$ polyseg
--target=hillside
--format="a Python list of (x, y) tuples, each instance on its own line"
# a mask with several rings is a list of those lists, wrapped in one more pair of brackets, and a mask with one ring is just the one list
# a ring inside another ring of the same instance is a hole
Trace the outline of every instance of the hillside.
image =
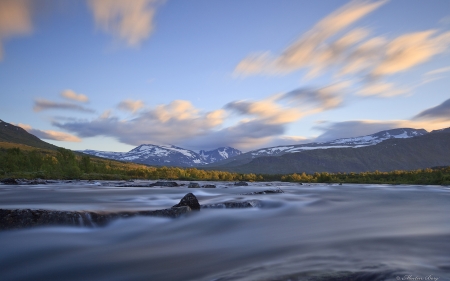
[(280, 156), (266, 156), (256, 158), (247, 163), (242, 164), (240, 161), (230, 162), (222, 166), (210, 167), (207, 169), (217, 169), (225, 171), (244, 173), (251, 173), (274, 174), (329, 172), (356, 172), (375, 171), (410, 170), (427, 168), (437, 166), (446, 166), (450, 165), (450, 131), (445, 129), (424, 135), (411, 138), (401, 139), (389, 139), (375, 145), (355, 148), (335, 148), (312, 150), (306, 150), (301, 152), (285, 154)]
[(0, 120), (0, 142), (5, 142), (21, 144), (37, 148), (53, 150), (56, 150), (58, 147), (43, 141), (37, 137), (29, 133), (22, 128)]

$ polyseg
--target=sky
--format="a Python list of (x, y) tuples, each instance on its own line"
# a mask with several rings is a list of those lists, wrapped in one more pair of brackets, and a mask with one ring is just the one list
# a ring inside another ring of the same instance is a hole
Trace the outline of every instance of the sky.
[(0, 0), (0, 120), (20, 126), (49, 143), (75, 150), (91, 149), (109, 151), (128, 151), (141, 144), (170, 144), (197, 151), (229, 146), (245, 151), (272, 146), (332, 140), (337, 138), (362, 136), (393, 128), (411, 128), (432, 130), (450, 127), (450, 0), (349, 1), (333, 0), (310, 1), (296, 0), (245, 0), (241, 1), (181, 0)]

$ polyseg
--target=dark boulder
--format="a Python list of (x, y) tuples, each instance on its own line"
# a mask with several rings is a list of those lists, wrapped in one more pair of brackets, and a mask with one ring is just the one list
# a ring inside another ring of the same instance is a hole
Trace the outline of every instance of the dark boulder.
[(6, 185), (16, 185), (20, 183), (15, 179), (13, 178), (7, 178), (2, 180), (1, 179), (1, 183), (2, 183)]
[(193, 210), (198, 210), (200, 209), (200, 205), (196, 197), (192, 193), (188, 193), (181, 199), (179, 203), (173, 206), (172, 208), (177, 207), (187, 206), (191, 208)]
[(198, 183), (192, 182), (190, 184), (189, 182), (188, 188), (200, 188), (200, 185)]
[(203, 188), (216, 188), (216, 186), (211, 184), (206, 184), (208, 185), (204, 185)]
[(248, 183), (246, 182), (241, 181), (239, 182), (235, 182), (234, 185), (237, 186), (248, 186)]
[(175, 187), (179, 186), (176, 182), (168, 181), (159, 181), (157, 182), (149, 185), (152, 186), (158, 186), (171, 187)]

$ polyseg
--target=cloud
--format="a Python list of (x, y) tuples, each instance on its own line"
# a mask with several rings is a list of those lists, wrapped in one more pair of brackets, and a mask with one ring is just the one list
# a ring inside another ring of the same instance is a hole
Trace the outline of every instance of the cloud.
[(442, 67), (444, 68), (439, 68), (428, 72), (423, 75), (428, 76), (432, 76), (438, 74), (444, 73), (446, 72), (450, 72), (450, 67)]
[(78, 94), (73, 91), (73, 90), (68, 89), (61, 92), (61, 96), (67, 99), (75, 101), (82, 102), (86, 103), (89, 100), (87, 96), (83, 94)]
[(304, 114), (298, 110), (294, 108), (284, 107), (276, 103), (278, 96), (270, 97), (269, 98), (258, 101), (235, 101), (228, 103), (224, 108), (229, 109), (241, 115), (249, 115), (254, 117), (262, 122), (266, 124), (280, 124), (289, 123), (297, 120), (301, 118)]
[(407, 93), (409, 89), (402, 89), (397, 87), (392, 83), (388, 83), (381, 81), (377, 81), (366, 84), (358, 91), (357, 95), (368, 96), (390, 97)]
[(68, 122), (64, 123), (54, 122), (53, 125), (63, 129), (74, 133), (80, 137), (108, 136), (113, 137), (124, 143), (132, 145), (138, 145), (146, 143), (161, 144), (181, 144), (185, 141), (201, 135), (206, 135), (222, 124), (225, 116), (224, 110), (217, 110), (209, 112), (202, 112), (196, 108), (188, 101), (177, 100), (168, 104), (160, 105), (154, 108), (140, 111), (135, 119), (127, 120), (121, 120), (109, 113), (105, 114), (98, 118), (88, 121), (83, 120), (74, 122)]
[(84, 107), (80, 105), (71, 103), (55, 102), (44, 99), (37, 99), (34, 101), (34, 105), (33, 109), (35, 112), (39, 112), (44, 110), (57, 109), (71, 110), (90, 113), (96, 112), (94, 110)]
[(88, 4), (92, 11), (98, 27), (107, 33), (109, 33), (121, 40), (125, 41), (130, 46), (137, 46), (144, 40), (150, 36), (154, 29), (154, 20), (156, 9), (156, 5), (162, 1), (156, 0), (135, 0), (131, 1), (115, 0), (88, 0)]
[(29, 34), (32, 30), (31, 11), (31, 0), (2, 0), (0, 3), (0, 60), (2, 60), (4, 51), (3, 50), (3, 43), (7, 38), (19, 35)]
[[(342, 79), (353, 81), (353, 92), (359, 95), (367, 96), (390, 97), (407, 93), (418, 86), (399, 87), (393, 83), (384, 80), (391, 76), (408, 71), (413, 68), (428, 61), (447, 50), (450, 45), (450, 32), (442, 32), (438, 30), (429, 30), (404, 34), (393, 38), (378, 36), (372, 36), (370, 30), (364, 27), (352, 27), (358, 21), (383, 5), (388, 1), (352, 1), (321, 20), (280, 54), (274, 55), (268, 51), (252, 53), (238, 63), (234, 71), (235, 75), (244, 76), (261, 74), (268, 75), (285, 75), (304, 68), (307, 72), (302, 79), (311, 79), (323, 74), (327, 74), (332, 83), (338, 82)], [(427, 82), (437, 78), (427, 78)]]
[(425, 110), (413, 117), (413, 119), (420, 120), (427, 120), (446, 121), (450, 121), (450, 98), (439, 105), (436, 106)]
[(429, 30), (427, 31), (411, 33), (400, 36), (388, 43), (386, 47), (385, 56), (377, 66), (371, 71), (371, 75), (376, 76), (390, 75), (395, 73), (402, 72), (427, 61), (434, 56), (446, 50), (450, 42), (450, 31), (437, 36), (437, 30)]
[(143, 107), (144, 107), (144, 103), (140, 100), (133, 101), (128, 99), (129, 100), (125, 100), (119, 103), (117, 107), (122, 110), (125, 111), (129, 111), (133, 113), (134, 113)]
[(316, 138), (317, 142), (329, 141), (342, 138), (356, 137), (368, 135), (381, 131), (386, 130), (402, 127), (403, 123), (402, 121), (390, 121), (368, 120), (352, 120), (354, 121), (334, 122), (329, 122), (313, 127), (316, 129), (324, 132)]
[(279, 57), (272, 57), (269, 52), (260, 53), (250, 55), (239, 63), (235, 70), (235, 74), (246, 75), (251, 75), (260, 73), (273, 74), (285, 74), (303, 68), (308, 67), (312, 69), (312, 76), (319, 72), (324, 68), (329, 66), (329, 61), (338, 61), (348, 47), (353, 45), (367, 36), (369, 32), (365, 29), (361, 28), (350, 31), (339, 39), (332, 43), (326, 42), (332, 37), (373, 11), (383, 5), (387, 1), (368, 2), (370, 1), (352, 1), (318, 22), (312, 29), (307, 32), (295, 42), (284, 50), (284, 51)]
[(18, 126), (24, 129), (31, 134), (32, 134), (42, 139), (46, 139), (59, 141), (74, 142), (81, 142), (81, 139), (73, 135), (67, 133), (50, 130), (43, 130), (33, 129), (30, 125), (24, 124), (19, 123)]
[(344, 91), (350, 86), (350, 82), (341, 82), (320, 88), (313, 89), (311, 88), (300, 88), (287, 93), (283, 95), (282, 99), (293, 101), (297, 106), (313, 105), (313, 111), (314, 113), (335, 108), (340, 106), (343, 102)]

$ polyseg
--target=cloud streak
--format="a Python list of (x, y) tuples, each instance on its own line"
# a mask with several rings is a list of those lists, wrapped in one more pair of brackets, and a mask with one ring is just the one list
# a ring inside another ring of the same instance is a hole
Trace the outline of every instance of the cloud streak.
[(448, 49), (450, 45), (450, 32), (441, 32), (435, 29), (409, 33), (393, 38), (378, 36), (372, 36), (367, 28), (361, 27), (352, 27), (356, 22), (384, 5), (387, 1), (352, 1), (318, 22), (279, 55), (273, 55), (269, 52), (252, 53), (238, 63), (234, 71), (236, 75), (243, 76), (263, 74), (268, 75), (285, 75), (304, 68), (307, 72), (304, 78), (311, 79), (323, 74), (331, 74), (333, 83), (338, 82), (343, 78), (352, 81), (354, 92), (359, 95), (368, 96), (390, 97), (405, 94), (414, 87), (399, 88), (394, 83), (383, 81), (388, 77), (407, 71), (430, 60)]
[(81, 102), (85, 103), (89, 101), (88, 97), (86, 95), (82, 94), (78, 94), (73, 91), (73, 90), (68, 89), (61, 92), (61, 96), (66, 99), (74, 101)]
[(156, 5), (162, 1), (156, 0), (135, 0), (131, 1), (113, 0), (88, 0), (88, 4), (93, 13), (97, 26), (105, 32), (111, 34), (117, 38), (124, 41), (130, 46), (137, 46), (144, 40), (148, 38), (154, 29), (154, 19), (156, 11)]
[(54, 102), (49, 100), (43, 99), (36, 99), (34, 102), (33, 110), (36, 112), (40, 112), (46, 110), (58, 109), (63, 110), (70, 110), (89, 113), (94, 113), (95, 111), (89, 108), (76, 104), (64, 102)]
[(416, 115), (413, 119), (418, 120), (433, 120), (450, 121), (450, 99), (448, 99), (442, 103), (441, 104), (431, 108), (425, 110)]
[(121, 110), (126, 111), (128, 111), (134, 113), (144, 107), (144, 103), (140, 100), (132, 101), (134, 100), (125, 100), (119, 103), (117, 107)]
[(31, 9), (31, 1), (27, 0), (2, 0), (0, 3), (0, 61), (3, 59), (4, 55), (3, 45), (4, 41), (11, 37), (15, 36), (28, 34), (32, 32)]
[(42, 130), (34, 129), (29, 125), (20, 123), (18, 126), (24, 129), (29, 133), (34, 135), (42, 139), (46, 139), (59, 141), (74, 142), (81, 142), (81, 139), (73, 135), (67, 133), (50, 130)]

